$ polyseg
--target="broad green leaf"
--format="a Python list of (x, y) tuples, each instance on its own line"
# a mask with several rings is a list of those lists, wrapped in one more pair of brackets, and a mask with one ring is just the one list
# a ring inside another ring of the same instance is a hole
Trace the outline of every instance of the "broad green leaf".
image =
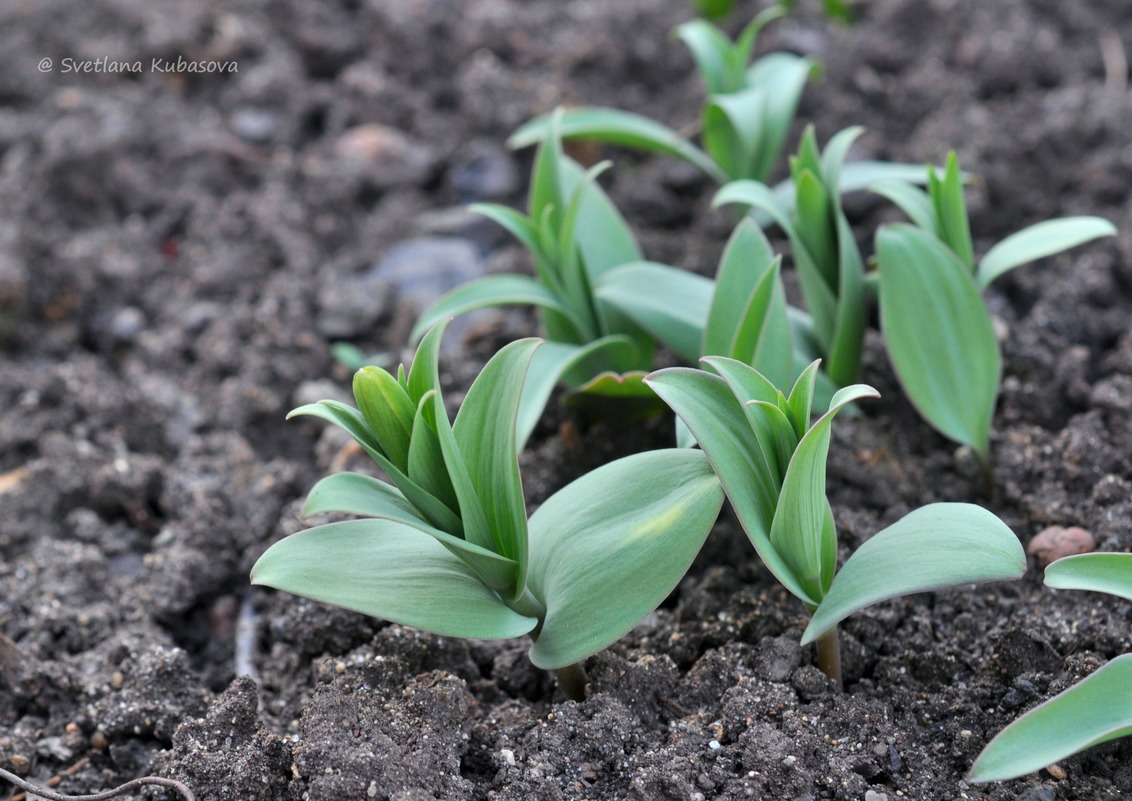
[(816, 360), (808, 365), (802, 372), (792, 388), (787, 400), (787, 411), (797, 437), (800, 440), (810, 428), (810, 419), (813, 413), (813, 408), (820, 362)]
[(519, 568), (518, 563), (435, 528), (427, 523), (400, 492), (390, 485), (371, 477), (355, 473), (345, 472), (330, 475), (319, 481), (309, 493), (302, 511), (303, 518), (330, 511), (396, 521), (428, 534), (468, 565), (485, 584), (498, 591), (513, 586), (517, 579)]
[(735, 84), (735, 76), (730, 68), (728, 55), (733, 44), (719, 28), (701, 19), (697, 19), (682, 24), (676, 27), (673, 32), (688, 48), (703, 80), (708, 94), (726, 93), (737, 91), (740, 87)]
[(453, 427), (455, 439), (484, 512), (498, 553), (518, 562), (519, 570), (512, 600), (517, 599), (524, 590), (527, 559), (527, 522), (516, 448), (516, 421), (525, 374), (534, 351), (542, 342), (537, 339), (523, 339), (509, 344), (492, 357), (474, 381), (461, 406)]
[(769, 533), (778, 497), (777, 483), (762, 455), (761, 447), (744, 414), (741, 404), (723, 379), (702, 371), (685, 368), (669, 368), (651, 374), (645, 381), (685, 422), (714, 468), (743, 527), (763, 562), (787, 589), (802, 598), (805, 592), (792, 570), (770, 543)]
[(939, 238), (955, 252), (967, 269), (973, 273), (975, 268), (969, 225), (963, 190), (963, 181), (955, 153), (951, 152), (948, 157), (943, 178), (939, 178), (934, 170), (929, 170), (929, 186), (932, 200), (936, 215)]
[(913, 593), (978, 582), (1020, 579), (1025, 572), (1026, 558), (1018, 539), (1005, 524), (990, 512), (972, 504), (954, 503), (935, 503), (917, 509), (874, 536), (855, 551), (838, 573), (803, 635), (802, 644), (812, 642), (849, 615), (880, 601)]
[(403, 472), (407, 470), (409, 443), (416, 409), (407, 392), (393, 376), (382, 368), (370, 366), (356, 371), (353, 378), (353, 393), (359, 409), (386, 456)]
[(793, 182), (790, 183), (790, 192), (785, 202), (782, 195), (761, 182), (752, 180), (735, 180), (727, 183), (718, 190), (712, 200), (712, 209), (731, 204), (739, 204), (748, 206), (763, 213), (786, 234), (793, 242), (799, 238), (790, 214), (794, 197)]
[[(561, 143), (560, 128), (563, 110), (559, 107), (549, 114), (547, 136), (540, 141), (535, 156), (530, 183), (528, 203), (528, 213), (541, 229), (548, 225), (550, 230), (556, 231), (560, 228), (565, 209), (565, 199), (569, 191), (562, 187), (560, 177), (560, 166), (564, 159)], [(554, 245), (544, 246), (548, 255), (556, 256)]]
[(590, 321), (590, 330), (603, 331), (592, 296), (591, 279), (581, 256), (579, 240), (595, 235), (586, 228), (580, 236), (575, 236), (580, 213), (588, 195), (597, 190), (596, 178), (610, 166), (611, 162), (605, 161), (585, 170), (570, 192), (561, 226), (557, 233), (560, 264), (559, 270), (571, 307), (580, 316)]
[(867, 310), (864, 283), (864, 268), (855, 237), (843, 212), (838, 208), (836, 215), (838, 254), (838, 280), (836, 296), (836, 315), (832, 338), (829, 346), (826, 370), (834, 383), (840, 386), (846, 386), (858, 379), (866, 325)]
[(764, 126), (767, 100), (765, 91), (756, 87), (732, 94), (712, 95), (703, 110), (703, 141), (705, 149), (721, 168), (733, 179), (752, 178), (749, 166), (752, 156), (760, 147), (760, 139)]
[(636, 364), (639, 360), (639, 350), (633, 342), (624, 337), (605, 337), (585, 345), (575, 345), (548, 341), (535, 352), (526, 374), (518, 413), (516, 450), (521, 451), (542, 415), (555, 386), (561, 383), (569, 386), (570, 374), (576, 371), (587, 377), (573, 388), (588, 382), (594, 375)]
[(547, 260), (551, 255), (546, 253), (542, 245), (538, 226), (535, 221), (518, 210), (498, 204), (477, 203), (469, 205), (468, 210), (486, 217), (498, 224), (510, 233), (534, 255), (537, 260)]
[[(744, 72), (753, 55), (755, 45), (759, 34), (768, 23), (785, 15), (785, 10), (779, 7), (772, 6), (758, 13), (742, 30), (730, 50), (730, 69), (740, 80), (744, 78)], [(785, 86), (779, 88), (785, 91)]]
[(880, 284), (880, 317), (886, 348), (904, 391), (925, 420), (947, 437), (972, 447), (984, 460), (989, 457), (989, 434), (1001, 372), (1001, 360), (993, 328), (974, 280), (953, 252), (934, 236), (906, 224), (881, 228), (876, 237)]
[(635, 421), (654, 416), (664, 411), (665, 405), (644, 382), (645, 371), (630, 371), (625, 373), (603, 372), (568, 395), (565, 400), (568, 405), (600, 418), (624, 421)]
[(1089, 553), (1066, 557), (1053, 562), (1045, 569), (1045, 584), (1050, 587), (1061, 589), (1075, 589), (1108, 593), (1132, 601), (1132, 554), (1124, 553)]
[(1093, 746), (1132, 734), (1132, 695), (1127, 691), (1132, 682), (1132, 654), (1125, 654), (1113, 659), (1100, 669), (1060, 694), (1024, 714), (996, 736), (976, 759), (968, 777), (971, 782), (1000, 781), (1033, 772)]
[(544, 286), (530, 277), (510, 274), (489, 276), (471, 281), (448, 292), (423, 312), (413, 329), (411, 339), (415, 340), (439, 321), (447, 317), (456, 317), (475, 310), (504, 305), (534, 305), (549, 309), (562, 315), (580, 332), (588, 331), (588, 325), (580, 318), (556, 295)]
[(836, 559), (836, 534), (830, 522), (832, 518), (826, 494), (826, 468), (832, 421), (837, 412), (847, 404), (864, 397), (880, 397), (876, 390), (866, 385), (855, 385), (841, 390), (835, 395), (829, 411), (815, 422), (796, 447), (783, 481), (769, 536), (771, 544), (796, 575), (805, 594), (797, 596), (810, 608), (818, 605), (828, 589), (824, 579), (832, 574), (834, 567), (829, 564), (829, 558)]
[(459, 508), (458, 500), (444, 462), (443, 455), (435, 425), (434, 406), (431, 396), (437, 391), (433, 390), (421, 398), (414, 421), (408, 457), (408, 478), (442, 503), (456, 515)]
[(538, 621), (512, 611), (459, 559), (429, 535), (397, 521), (376, 519), (334, 523), (301, 531), (276, 543), (263, 554), (252, 569), (251, 583), (273, 587), (304, 597), (446, 636), (492, 639), (518, 637), (532, 630)]
[(739, 403), (758, 442), (760, 452), (765, 462), (767, 474), (776, 495), (798, 440), (790, 423), (779, 404), (781, 394), (769, 380), (754, 368), (736, 360), (714, 357), (705, 357), (701, 362), (722, 377)]
[(854, 142), (864, 133), (864, 127), (854, 126), (842, 130), (833, 136), (827, 143), (822, 155), (820, 176), (823, 184), (826, 188), (838, 194), (841, 183), (841, 172), (844, 166), (847, 155)]
[(578, 350), (575, 356), (567, 365), (562, 375), (562, 381), (569, 390), (576, 391), (593, 380), (595, 376), (605, 372), (622, 373), (645, 370), (650, 366), (652, 351), (643, 351), (637, 341), (625, 335), (610, 335), (591, 342)]
[(471, 477), (468, 465), (461, 451), (446, 413), (442, 397), (438, 393), (431, 396), (432, 410), (431, 422), (435, 424), (443, 459), (457, 499), (464, 538), (476, 545), (503, 555), (499, 538), (488, 522), (488, 518)]
[(431, 391), (439, 392), (439, 351), (442, 337), (451, 318), (442, 318), (425, 333), (417, 348), (405, 382), (405, 386), (411, 400), (419, 408), (422, 398)]
[(877, 182), (869, 187), (870, 191), (885, 197), (904, 211), (915, 225), (938, 237), (940, 233), (937, 226), (935, 213), (930, 196), (920, 188), (905, 181), (890, 179)]
[(665, 344), (687, 361), (694, 362), (698, 359), (714, 285), (709, 279), (687, 271), (652, 262), (634, 262), (605, 273), (595, 287), (595, 295), (622, 311), (651, 335)]
[(781, 257), (776, 257), (761, 277), (750, 297), (735, 334), (735, 341), (730, 355), (749, 364), (767, 377), (770, 382), (776, 385), (786, 385), (793, 376), (793, 349), (784, 288), (780, 277)]
[(549, 670), (573, 664), (615, 642), (662, 602), (685, 574), (718, 516), (724, 498), (718, 481), (703, 453), (689, 449), (670, 449), (643, 453), (620, 459), (585, 475), (553, 495), (531, 517), (530, 587), (533, 594), (544, 602), (548, 612), (529, 656), (535, 665)]
[(361, 413), (356, 409), (336, 401), (323, 400), (315, 404), (305, 405), (290, 412), (287, 419), (300, 415), (314, 416), (337, 425), (351, 434), (368, 455), (376, 461), (392, 482), (432, 526), (457, 536), (464, 530), (463, 522), (443, 503), (411, 479), (383, 454), (364, 425)]
[(751, 218), (743, 218), (735, 228), (722, 254), (716, 275), (710, 309), (706, 317), (706, 325), (701, 349), (703, 355), (731, 356), (735, 350), (737, 332), (758, 282), (770, 267), (775, 255), (767, 238)]
[(819, 176), (807, 169), (799, 173), (795, 180), (797, 193), (796, 198), (795, 226), (799, 237), (818, 272), (828, 287), (835, 292), (838, 286), (836, 213), (829, 195)]
[(710, 19), (722, 17), (729, 13), (734, 8), (735, 0), (690, 0), (691, 4), (699, 14)]
[[(581, 203), (577, 210), (577, 248), (581, 251), (583, 264), (592, 284), (607, 270), (642, 259), (641, 250), (632, 231), (617, 208), (598, 184), (592, 182), (583, 194)], [(564, 191), (571, 192), (584, 179), (585, 171), (570, 159), (565, 157), (560, 167)]]
[(1015, 267), (1058, 253), (1104, 236), (1114, 236), (1117, 232), (1116, 227), (1106, 219), (1089, 216), (1080, 216), (1050, 220), (1030, 226), (1007, 237), (990, 249), (978, 264), (976, 275), (980, 289), (984, 289), (996, 278)]
[[(727, 180), (726, 176), (704, 152), (670, 128), (641, 115), (610, 108), (588, 107), (567, 110), (561, 120), (561, 135), (563, 139), (590, 139), (626, 147), (664, 154), (685, 160), (702, 170), (714, 180), (721, 183)], [(508, 148), (518, 149), (532, 145), (544, 140), (549, 132), (549, 119), (545, 115), (521, 126), (507, 141)]]
[(748, 177), (766, 181), (778, 163), (806, 83), (817, 64), (811, 60), (790, 53), (775, 52), (762, 57), (747, 69), (747, 84), (765, 91), (766, 103), (758, 149), (751, 157), (748, 167)]

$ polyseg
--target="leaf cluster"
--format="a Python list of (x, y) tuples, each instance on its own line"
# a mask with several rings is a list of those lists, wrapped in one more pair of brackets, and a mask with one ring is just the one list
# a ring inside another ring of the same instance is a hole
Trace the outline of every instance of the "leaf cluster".
[(509, 638), (529, 633), (534, 641), (530, 659), (541, 668), (562, 669), (613, 643), (663, 600), (687, 569), (717, 517), (724, 495), (704, 455), (688, 449), (659, 450), (630, 456), (593, 471), (557, 492), (527, 519), (516, 451), (516, 423), (523, 377), (540, 340), (528, 339), (508, 344), (488, 362), (467, 393), (454, 422), (450, 424), (441, 395), (437, 363), (443, 323), (427, 332), (407, 373), (402, 365), (395, 375), (375, 366), (360, 370), (354, 380), (355, 407), (329, 400), (298, 408), (291, 414), (316, 416), (345, 429), (384, 471), (389, 483), (357, 473), (339, 473), (324, 478), (311, 490), (302, 514), (337, 512), (364, 517), (310, 528), (277, 542), (257, 561), (251, 581), (444, 635), (483, 638)]
[[(900, 595), (966, 583), (1019, 578), (1025, 570), (1025, 557), (1015, 535), (991, 513), (970, 504), (934, 504), (917, 510), (878, 534), (853, 554), (837, 574), (837, 537), (832, 512), (826, 496), (826, 467), (833, 417), (849, 403), (878, 394), (867, 385), (854, 385), (837, 391), (824, 414), (810, 424), (818, 364), (806, 368), (787, 396), (753, 368), (732, 360), (712, 356), (703, 360), (716, 374), (680, 367), (653, 372), (646, 381), (679, 415), (714, 467), (743, 528), (769, 571), (813, 613), (802, 643), (827, 635), (841, 619), (875, 602)], [(823, 666), (833, 677), (836, 668)]]

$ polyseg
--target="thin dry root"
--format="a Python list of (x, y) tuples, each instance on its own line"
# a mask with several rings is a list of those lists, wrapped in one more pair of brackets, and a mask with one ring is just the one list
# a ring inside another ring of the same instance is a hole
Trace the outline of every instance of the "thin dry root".
[(0, 768), (0, 777), (22, 789), (30, 795), (50, 801), (107, 801), (145, 785), (153, 785), (175, 790), (187, 801), (196, 801), (195, 796), (187, 786), (176, 780), (152, 776), (142, 777), (128, 782), (116, 788), (99, 793), (83, 795), (68, 795), (35, 785), (22, 779), (9, 771)]

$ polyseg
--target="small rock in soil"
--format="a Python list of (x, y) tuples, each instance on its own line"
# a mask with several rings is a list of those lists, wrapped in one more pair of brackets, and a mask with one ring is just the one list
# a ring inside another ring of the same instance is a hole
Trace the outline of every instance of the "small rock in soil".
[(1049, 526), (1038, 533), (1027, 546), (1027, 553), (1037, 558), (1038, 565), (1043, 568), (1055, 561), (1064, 557), (1092, 552), (1096, 549), (1096, 540), (1088, 530), (1078, 527)]

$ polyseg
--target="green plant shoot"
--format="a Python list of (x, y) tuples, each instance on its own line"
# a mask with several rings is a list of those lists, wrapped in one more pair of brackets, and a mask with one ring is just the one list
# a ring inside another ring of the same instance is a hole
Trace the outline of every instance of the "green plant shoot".
[[(702, 112), (702, 149), (669, 127), (641, 115), (610, 108), (587, 107), (570, 110), (561, 121), (561, 136), (567, 139), (587, 139), (671, 156), (690, 162), (718, 183), (743, 178), (767, 180), (778, 161), (806, 81), (816, 67), (810, 59), (779, 51), (751, 61), (758, 35), (767, 23), (785, 13), (774, 6), (756, 16), (733, 43), (719, 28), (704, 20), (694, 20), (677, 27), (673, 33), (688, 46), (708, 92)], [(551, 133), (551, 118), (542, 116), (520, 127), (507, 142), (513, 149), (544, 142)]]
[(850, 386), (858, 377), (866, 319), (863, 260), (840, 202), (841, 173), (849, 148), (863, 130), (858, 128), (847, 129), (832, 137), (824, 152), (818, 149), (813, 127), (809, 126), (804, 133), (798, 153), (791, 161), (793, 194), (789, 198), (758, 181), (736, 181), (722, 188), (714, 200), (715, 205), (742, 203), (768, 216), (789, 237), (794, 262), (809, 318), (809, 337), (816, 345), (828, 376), (838, 386)]
[[(600, 396), (609, 396), (630, 416), (658, 411), (663, 406), (640, 381), (650, 366), (656, 343), (647, 333), (617, 309), (593, 294), (593, 287), (606, 272), (619, 265), (642, 260), (642, 254), (626, 222), (595, 181), (607, 162), (585, 171), (562, 153), (560, 137), (552, 135), (540, 145), (532, 171), (528, 216), (502, 205), (482, 204), (471, 207), (504, 227), (532, 253), (536, 277), (509, 274), (485, 277), (456, 288), (425, 310), (412, 332), (415, 340), (442, 318), (501, 305), (534, 305), (539, 307), (547, 343), (537, 351), (530, 368), (520, 408), (518, 445), (521, 449), (538, 420), (554, 386), (560, 382), (574, 392), (594, 397), (591, 406), (601, 405)], [(558, 115), (554, 117), (552, 129), (557, 130)]]
[(615, 461), (578, 479), (550, 498), (527, 520), (516, 450), (516, 426), (524, 375), (540, 342), (531, 338), (507, 345), (489, 361), (468, 392), (454, 422), (450, 424), (441, 395), (437, 362), (443, 322), (426, 333), (408, 372), (402, 366), (395, 375), (375, 366), (362, 369), (354, 378), (355, 407), (329, 400), (301, 407), (291, 414), (317, 416), (346, 430), (385, 472), (389, 483), (356, 473), (338, 473), (322, 479), (310, 492), (302, 514), (337, 512), (364, 517), (307, 529), (273, 544), (253, 566), (252, 582), (447, 636), (485, 638), (532, 637), (531, 661), (539, 667), (555, 671), (566, 694), (580, 700), (586, 682), (579, 662), (620, 638), (665, 598), (689, 567), (716, 518), (724, 496), (704, 454), (687, 448), (650, 451)]
[(787, 397), (755, 369), (731, 359), (711, 357), (702, 360), (715, 374), (688, 368), (670, 368), (653, 373), (645, 380), (687, 425), (713, 466), (739, 520), (764, 564), (812, 615), (801, 642), (817, 642), (819, 668), (840, 684), (840, 654), (837, 624), (852, 613), (884, 599), (966, 583), (1020, 578), (1025, 568), (1025, 555), (1010, 529), (991, 513), (971, 504), (941, 503), (919, 508), (874, 536), (853, 554), (838, 573), (836, 528), (826, 493), (826, 465), (833, 419), (848, 403), (878, 394), (870, 386), (854, 385), (837, 391), (823, 416), (809, 424), (818, 367), (816, 361), (803, 372)]
[[(968, 777), (970, 781), (979, 782), (1009, 779), (1039, 770), (1066, 757), (1107, 741), (1132, 735), (1132, 696), (1128, 691), (1132, 678), (1132, 654), (1124, 654), (1113, 659), (1097, 671), (1053, 698), (1028, 711), (1000, 732), (986, 747), (976, 760)], [(1045, 570), (1045, 584), (1050, 587), (1104, 592), (1132, 601), (1132, 553), (1092, 553), (1063, 558), (1050, 564)]]
[(1016, 267), (1116, 232), (1110, 221), (1095, 217), (1071, 217), (1042, 222), (1009, 236), (990, 249), (979, 262), (975, 260), (963, 191), (963, 179), (954, 153), (950, 154), (942, 177), (928, 167), (927, 191), (900, 181), (879, 182), (873, 189), (896, 203), (916, 224), (887, 226), (878, 231), (876, 239), (881, 324), (890, 360), (907, 396), (927, 422), (950, 439), (971, 447), (990, 485), (990, 431), (1001, 375), (1001, 354), (989, 315), (981, 294), (994, 279)]

